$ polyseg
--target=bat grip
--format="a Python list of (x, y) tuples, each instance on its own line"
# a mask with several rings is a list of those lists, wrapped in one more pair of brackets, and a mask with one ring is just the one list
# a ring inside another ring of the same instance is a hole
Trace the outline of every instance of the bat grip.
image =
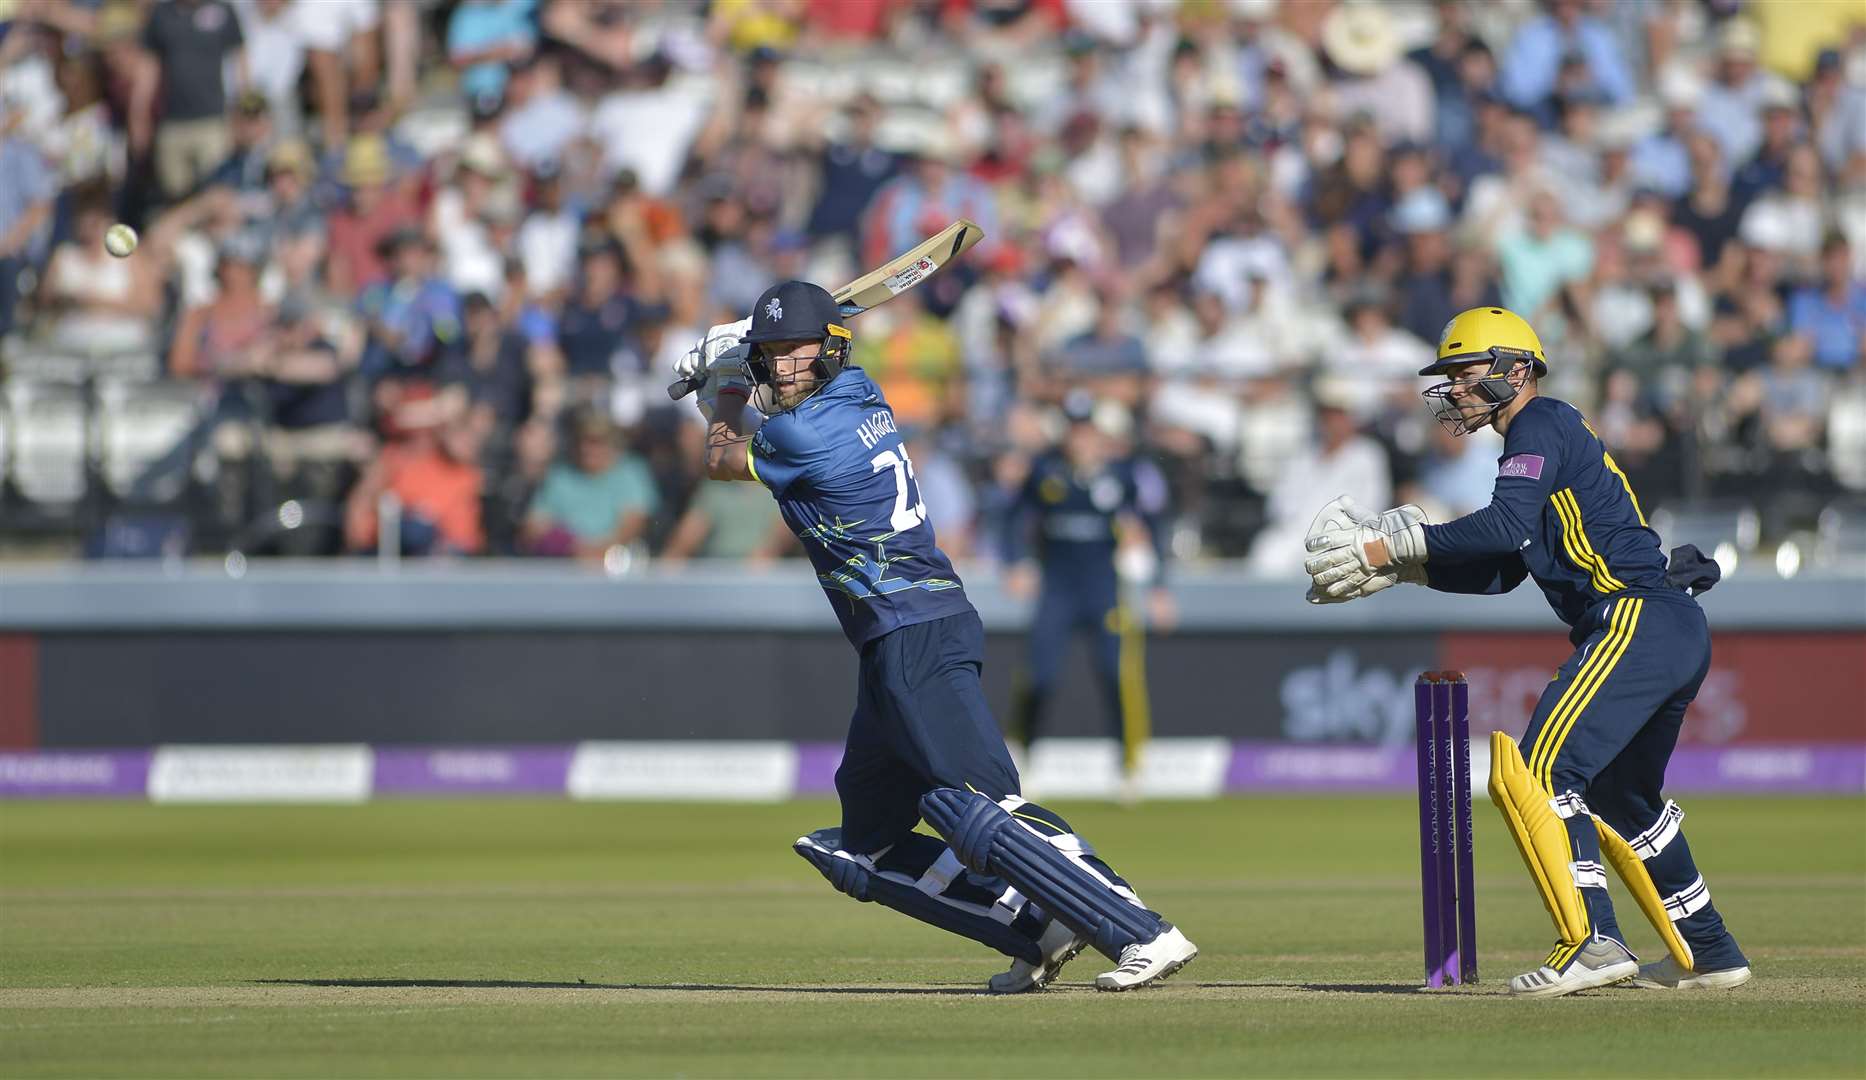
[(705, 383), (705, 377), (677, 379), (667, 387), (667, 392), (671, 400), (678, 401), (700, 389)]

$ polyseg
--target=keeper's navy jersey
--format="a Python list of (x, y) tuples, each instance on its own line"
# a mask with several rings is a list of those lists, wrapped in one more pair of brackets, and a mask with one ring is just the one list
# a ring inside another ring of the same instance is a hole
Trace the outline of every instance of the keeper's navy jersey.
[(861, 369), (851, 367), (836, 376), (827, 387), (792, 410), (769, 417), (749, 442), (749, 459), (754, 475), (774, 493), (787, 526), (799, 537), (849, 640), (857, 647), (894, 629), (973, 610), (951, 563), (939, 549), (915, 480), (913, 465), (880, 388)]
[(1559, 617), (1572, 628), (1600, 601), (1626, 589), (1647, 589), (1686, 594), (1666, 582), (1666, 564), (1657, 534), (1649, 528), (1629, 482), (1593, 430), (1571, 404), (1540, 395), (1526, 403), (1508, 427), (1491, 502), (1485, 508), (1446, 524), (1425, 526), (1428, 584), (1442, 591), (1482, 593), (1506, 592), (1531, 575)]

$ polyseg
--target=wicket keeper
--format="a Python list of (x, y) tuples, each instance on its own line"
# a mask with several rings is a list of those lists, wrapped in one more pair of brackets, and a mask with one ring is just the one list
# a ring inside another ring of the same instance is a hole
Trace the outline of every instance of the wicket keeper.
[[(1442, 379), (1424, 392), (1438, 421), (1459, 436), (1491, 425), (1505, 438), (1492, 500), (1487, 507), (1446, 524), (1428, 524), (1417, 507), (1401, 506), (1374, 517), (1339, 498), (1319, 514), (1307, 540), (1313, 603), (1354, 600), (1404, 581), (1451, 593), (1506, 593), (1531, 576), (1570, 632), (1576, 651), (1559, 669), (1539, 701), (1520, 747), (1503, 732), (1493, 732), (1490, 790), (1555, 924), (1559, 941), (1540, 968), (1511, 979), (1513, 995), (1553, 997), (1628, 980), (1645, 989), (1728, 988), (1749, 981), (1749, 964), (1717, 911), (1680, 828), (1684, 812), (1661, 794), (1665, 772), (1686, 712), (1710, 668), (1710, 639), (1704, 613), (1693, 596), (1718, 581), (1718, 566), (1687, 544), (1675, 549), (1668, 564), (1623, 472), (1575, 407), (1537, 391), (1549, 367), (1539, 338), (1524, 320), (1503, 308), (1480, 307), (1458, 314), (1444, 329), (1434, 362), (1419, 372)], [(1625, 944), (1606, 887), (1603, 852), (1668, 947), (1666, 959), (1642, 966)]]
[[(803, 546), (859, 660), (857, 698), (836, 780), (842, 823), (798, 839), (794, 847), (841, 891), (987, 945), (1013, 958), (1012, 967), (988, 981), (989, 990), (1008, 993), (1042, 989), (1075, 954), (1092, 945), (1116, 964), (1095, 980), (1098, 990), (1127, 990), (1163, 980), (1198, 954), (1180, 930), (1151, 910), (1060, 816), (1019, 796), (1020, 781), (982, 689), (983, 625), (935, 537), (914, 476), (914, 467), (880, 387), (849, 360), (853, 339), (831, 294), (815, 284), (791, 280), (765, 291), (748, 320), (714, 327), (675, 370), (686, 379), (705, 376), (697, 401), (708, 423), (707, 472), (711, 479), (761, 482), (775, 495), (782, 515)], [(941, 839), (913, 831), (923, 818)]]

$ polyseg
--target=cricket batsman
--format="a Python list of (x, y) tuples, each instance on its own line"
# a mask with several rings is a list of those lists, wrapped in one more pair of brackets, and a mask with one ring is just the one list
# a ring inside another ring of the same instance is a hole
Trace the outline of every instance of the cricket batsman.
[[(1669, 566), (1623, 472), (1575, 407), (1537, 392), (1548, 363), (1537, 334), (1521, 317), (1499, 307), (1463, 311), (1445, 327), (1434, 362), (1419, 373), (1442, 379), (1424, 391), (1439, 422), (1460, 436), (1490, 425), (1505, 439), (1491, 504), (1452, 522), (1430, 525), (1416, 506), (1367, 515), (1343, 496), (1322, 509), (1307, 539), (1312, 603), (1343, 603), (1407, 581), (1450, 593), (1502, 594), (1532, 576), (1577, 646), (1540, 698), (1520, 747), (1503, 732), (1493, 732), (1490, 791), (1554, 922), (1559, 940), (1541, 967), (1510, 980), (1513, 995), (1554, 997), (1632, 979), (1635, 986), (1660, 989), (1731, 988), (1750, 980), (1749, 964), (1713, 904), (1680, 827), (1684, 812), (1660, 790), (1686, 711), (1710, 668), (1710, 640), (1705, 616), (1694, 596), (1718, 581), (1718, 566), (1687, 544), (1673, 550)], [(1603, 851), (1667, 946), (1667, 958), (1642, 966), (1623, 940), (1606, 887)]]
[[(711, 479), (761, 482), (775, 495), (782, 516), (803, 545), (860, 663), (857, 698), (836, 780), (842, 823), (798, 839), (794, 848), (841, 891), (986, 945), (1014, 959), (1009, 970), (988, 980), (990, 991), (1012, 993), (1041, 989), (1083, 948), (1093, 946), (1116, 964), (1095, 980), (1098, 990), (1128, 990), (1163, 980), (1197, 957), (1197, 949), (1177, 928), (1143, 905), (1134, 890), (1057, 814), (1019, 797), (1020, 781), (980, 685), (984, 642), (982, 623), (936, 539), (915, 480), (914, 467), (880, 387), (849, 360), (853, 339), (830, 292), (812, 283), (789, 280), (764, 292), (749, 319), (713, 327), (675, 369), (685, 379), (705, 378), (696, 398), (708, 425), (706, 472)], [(923, 818), (945, 841), (913, 831)]]

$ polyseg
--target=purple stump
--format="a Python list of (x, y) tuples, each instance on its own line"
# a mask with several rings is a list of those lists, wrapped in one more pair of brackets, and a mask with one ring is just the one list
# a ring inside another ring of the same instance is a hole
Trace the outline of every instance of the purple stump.
[(1455, 762), (1453, 773), (1456, 785), (1455, 802), (1457, 809), (1457, 907), (1459, 950), (1458, 982), (1476, 982), (1478, 977), (1475, 921), (1474, 850), (1468, 682), (1459, 673), (1451, 689), (1452, 746)]
[(1444, 942), (1440, 915), (1442, 908), (1437, 867), (1438, 817), (1436, 742), (1432, 718), (1434, 673), (1427, 672), (1415, 682), (1416, 743), (1420, 821), (1420, 850), (1426, 984), (1434, 988), (1443, 985)]

